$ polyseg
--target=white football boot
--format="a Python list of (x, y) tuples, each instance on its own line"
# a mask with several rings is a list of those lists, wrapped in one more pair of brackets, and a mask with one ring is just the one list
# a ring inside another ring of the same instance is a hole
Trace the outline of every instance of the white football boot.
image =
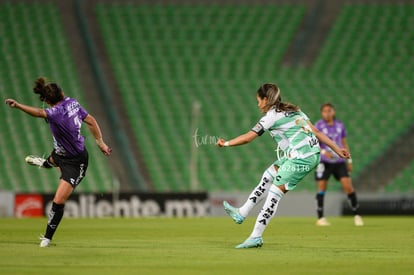
[(38, 156), (32, 155), (30, 155), (26, 157), (25, 160), (27, 164), (36, 166), (41, 167), (43, 168), (43, 164), (46, 160), (43, 158)]
[(327, 220), (325, 217), (321, 217), (323, 218), (318, 219), (316, 223), (317, 226), (329, 226), (331, 225)]
[(47, 238), (45, 238), (42, 234), (39, 239), (41, 240), (40, 244), (39, 246), (43, 248), (44, 247), (49, 247), (50, 245), (51, 240)]
[(355, 215), (354, 220), (354, 221), (355, 226), (363, 226), (364, 224), (364, 223), (361, 216), (359, 215)]

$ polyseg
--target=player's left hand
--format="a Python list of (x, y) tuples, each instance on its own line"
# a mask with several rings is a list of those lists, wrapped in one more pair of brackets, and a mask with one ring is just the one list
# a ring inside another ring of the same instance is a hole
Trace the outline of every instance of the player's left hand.
[(351, 156), (349, 152), (344, 148), (341, 148), (335, 152), (342, 158), (349, 159)]

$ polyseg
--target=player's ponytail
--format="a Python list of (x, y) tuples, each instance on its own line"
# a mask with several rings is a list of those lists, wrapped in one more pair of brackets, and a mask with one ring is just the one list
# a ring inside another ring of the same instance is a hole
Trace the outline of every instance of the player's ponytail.
[(267, 98), (267, 107), (268, 109), (275, 108), (277, 112), (278, 111), (294, 112), (299, 111), (299, 107), (295, 105), (290, 103), (282, 102), (281, 96), (280, 94), (280, 90), (278, 86), (274, 84), (267, 83), (265, 84), (264, 84), (258, 89), (257, 94), (261, 99)]
[(39, 94), (39, 98), (41, 101), (45, 101), (49, 104), (55, 104), (59, 102), (64, 98), (63, 93), (60, 87), (55, 83), (48, 83), (47, 85), (47, 81), (45, 77), (41, 77), (37, 79), (36, 79), (34, 84), (33, 91), (35, 94)]
[(46, 79), (43, 77), (41, 77), (37, 79), (36, 78), (35, 83), (33, 88), (33, 92), (40, 95), (39, 98), (41, 101), (45, 101), (45, 93)]

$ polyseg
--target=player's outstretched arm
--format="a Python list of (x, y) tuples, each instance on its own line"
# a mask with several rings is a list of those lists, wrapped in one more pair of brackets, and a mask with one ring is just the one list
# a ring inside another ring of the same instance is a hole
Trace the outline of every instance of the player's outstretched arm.
[(350, 158), (350, 155), (346, 148), (339, 148), (337, 144), (334, 142), (328, 137), (323, 133), (316, 128), (309, 120), (308, 123), (308, 124), (319, 141), (325, 144), (335, 151), (341, 158)]
[(107, 156), (111, 155), (112, 150), (103, 140), (101, 131), (99, 125), (96, 120), (93, 116), (88, 114), (84, 121), (87, 125), (90, 131), (95, 138), (97, 144), (101, 151)]
[(22, 104), (13, 99), (6, 99), (5, 102), (7, 104), (12, 108), (15, 108), (21, 110), (26, 113), (34, 117), (47, 118), (47, 114), (44, 109), (34, 107)]
[(228, 141), (226, 141), (223, 139), (219, 139), (217, 146), (222, 147), (232, 146), (236, 146), (246, 144), (254, 140), (258, 135), (257, 133), (253, 131), (250, 131), (237, 137)]

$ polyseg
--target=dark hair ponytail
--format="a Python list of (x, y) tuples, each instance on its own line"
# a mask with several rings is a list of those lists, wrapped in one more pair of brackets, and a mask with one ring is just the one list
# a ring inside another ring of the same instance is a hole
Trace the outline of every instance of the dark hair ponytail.
[(41, 77), (37, 79), (36, 79), (34, 84), (33, 91), (35, 94), (39, 94), (39, 99), (42, 101), (46, 101), (46, 102), (51, 104), (55, 104), (63, 100), (63, 93), (61, 88), (55, 83), (48, 83), (47, 85), (47, 81), (45, 77)]
[(45, 99), (44, 91), (46, 84), (46, 79), (42, 77), (39, 78), (35, 80), (35, 84), (33, 88), (33, 92), (40, 95), (39, 99), (42, 101), (46, 100)]
[(267, 83), (265, 84), (264, 84), (258, 89), (257, 94), (261, 99), (267, 98), (267, 105), (268, 109), (273, 108), (275, 108), (277, 112), (278, 111), (295, 112), (299, 111), (299, 107), (295, 105), (290, 103), (282, 102), (281, 96), (280, 94), (280, 90), (278, 86), (274, 84)]

